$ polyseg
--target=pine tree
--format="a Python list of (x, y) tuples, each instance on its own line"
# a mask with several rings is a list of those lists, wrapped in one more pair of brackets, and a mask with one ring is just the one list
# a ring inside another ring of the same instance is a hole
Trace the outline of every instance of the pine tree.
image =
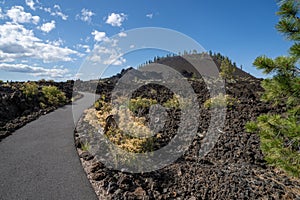
[(220, 75), (222, 78), (230, 80), (233, 79), (233, 73), (235, 72), (235, 68), (232, 65), (229, 59), (227, 58), (225, 58), (225, 59), (221, 61), (220, 71)]
[(300, 25), (299, 12), (300, 4), (298, 0), (287, 0), (283, 1), (280, 1), (280, 7), (277, 13), (280, 17), (279, 23), (276, 26), (277, 30), (283, 34), (289, 40), (294, 42), (294, 45), (290, 48), (288, 56), (282, 56), (272, 59), (265, 56), (260, 56), (254, 61), (254, 65), (259, 69), (263, 70), (264, 74), (273, 74), (273, 77), (262, 81), (262, 86), (265, 91), (262, 96), (262, 100), (271, 103), (275, 106), (281, 106), (283, 109), (282, 113), (272, 114), (263, 114), (258, 117), (256, 121), (247, 123), (246, 129), (251, 132), (255, 132), (259, 133), (261, 142), (261, 148), (265, 156), (266, 161), (270, 164), (284, 170), (293, 176), (300, 177), (300, 92), (300, 72), (299, 68), (300, 48)]

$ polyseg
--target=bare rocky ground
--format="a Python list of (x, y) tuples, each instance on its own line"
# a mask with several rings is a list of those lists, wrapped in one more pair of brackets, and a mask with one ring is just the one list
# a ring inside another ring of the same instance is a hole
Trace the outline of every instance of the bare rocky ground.
[[(24, 82), (10, 82), (8, 83), (0, 83), (0, 141), (4, 138), (8, 136), (12, 133), (17, 129), (32, 121), (36, 119), (40, 116), (46, 114), (55, 110), (58, 106), (45, 105), (45, 107), (41, 108), (40, 103), (38, 99), (42, 95), (40, 91), (37, 96), (29, 99), (24, 95), (20, 89)], [(65, 93), (67, 99), (66, 103), (70, 103), (72, 98), (74, 81), (60, 82), (44, 81), (35, 82), (37, 83), (39, 87), (45, 85), (53, 85), (55, 86)], [(79, 93), (76, 98), (80, 98)]]
[[(99, 162), (87, 151), (83, 151), (82, 135), (89, 131), (97, 131), (92, 124), (84, 119), (88, 113), (84, 114), (78, 123), (75, 133), (75, 142), (84, 168), (91, 183), (100, 199), (217, 199), (300, 199), (300, 180), (288, 176), (280, 170), (268, 166), (265, 162), (260, 147), (259, 135), (255, 134), (247, 133), (244, 128), (246, 122), (254, 119), (259, 115), (263, 113), (276, 112), (281, 112), (286, 108), (282, 107), (273, 107), (259, 100), (259, 95), (262, 90), (260, 86), (260, 80), (252, 78), (238, 80), (234, 83), (226, 83), (226, 93), (236, 98), (239, 102), (228, 108), (226, 118), (225, 125), (215, 146), (205, 157), (198, 157), (199, 150), (203, 144), (203, 138), (208, 127), (210, 111), (203, 107), (204, 101), (209, 98), (206, 88), (202, 80), (189, 80), (198, 97), (200, 109), (199, 111), (200, 115), (198, 133), (187, 152), (171, 165), (152, 172), (135, 174), (127, 173), (107, 168), (103, 163)], [(113, 87), (113, 81), (102, 83), (102, 89), (100, 93), (110, 97), (110, 92)], [(136, 92), (133, 96), (139, 96), (150, 97), (146, 87), (141, 90)], [(171, 134), (175, 131), (174, 127), (166, 126), (163, 134)], [(162, 91), (158, 94), (164, 95), (169, 92), (158, 86), (151, 86), (152, 88)], [(103, 134), (100, 130), (99, 134)]]

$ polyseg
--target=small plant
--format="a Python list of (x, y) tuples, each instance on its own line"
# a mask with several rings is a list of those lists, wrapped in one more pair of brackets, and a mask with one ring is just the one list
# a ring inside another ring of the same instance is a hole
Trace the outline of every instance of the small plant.
[(85, 143), (81, 145), (81, 149), (84, 151), (89, 151), (90, 149), (91, 148), (89, 143), (87, 142), (85, 142)]
[(167, 100), (163, 105), (164, 107), (172, 109), (179, 109), (180, 105), (179, 99), (178, 96), (174, 95), (173, 94), (173, 98)]
[(105, 98), (106, 98), (104, 94), (103, 94), (100, 99), (97, 100), (94, 104), (94, 106), (97, 111), (101, 110), (101, 109), (105, 103)]
[(49, 105), (57, 106), (62, 105), (66, 103), (66, 98), (65, 93), (61, 91), (55, 86), (45, 86), (42, 88), (42, 92), (44, 97), (44, 100), (45, 102), (42, 103), (47, 103)]
[(39, 106), (40, 104), (40, 108), (44, 109), (48, 106), (44, 103), (42, 102), (40, 102)]
[(99, 111), (102, 107), (102, 105), (101, 101), (97, 100), (94, 104), (95, 109)]
[(204, 107), (208, 109), (209, 108), (218, 108), (227, 107), (225, 106), (230, 107), (234, 106), (234, 104), (239, 103), (239, 101), (233, 97), (232, 97), (229, 95), (224, 95), (220, 93), (220, 94), (205, 101), (204, 103)]
[(144, 98), (138, 97), (135, 99), (131, 99), (128, 106), (130, 111), (136, 114), (140, 115), (146, 111), (146, 110), (150, 108), (151, 105), (153, 105), (157, 104), (157, 100)]
[(26, 82), (26, 84), (25, 82), (21, 88), (20, 88), (23, 94), (28, 98), (32, 98), (37, 95), (39, 91), (38, 89), (38, 85), (34, 82)]

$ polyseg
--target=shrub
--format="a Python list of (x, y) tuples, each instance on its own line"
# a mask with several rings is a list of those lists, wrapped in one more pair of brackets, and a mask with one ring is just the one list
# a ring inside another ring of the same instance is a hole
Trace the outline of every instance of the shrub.
[(140, 115), (149, 109), (151, 105), (157, 104), (157, 100), (144, 98), (138, 97), (135, 99), (131, 99), (128, 106), (130, 111), (136, 114)]
[(173, 95), (173, 98), (167, 100), (163, 105), (164, 107), (172, 109), (179, 109), (180, 105), (179, 98), (175, 95)]
[(34, 82), (26, 82), (26, 84), (25, 82), (21, 88), (20, 88), (23, 94), (28, 98), (32, 98), (37, 95), (39, 91), (38, 89), (38, 85)]
[(204, 103), (204, 107), (208, 109), (209, 108), (218, 108), (227, 107), (225, 106), (230, 107), (234, 106), (234, 104), (239, 103), (239, 101), (233, 97), (232, 97), (229, 95), (224, 95), (220, 93), (220, 94), (205, 101)]
[(97, 100), (94, 104), (94, 106), (97, 111), (101, 110), (101, 109), (105, 103), (105, 99), (106, 99), (105, 95), (103, 94), (100, 99)]
[(96, 110), (100, 110), (102, 108), (102, 104), (101, 101), (97, 100), (94, 104), (94, 106)]
[[(118, 116), (118, 127), (109, 127), (105, 134), (109, 139), (109, 140), (115, 144), (119, 147), (129, 152), (140, 153), (152, 150), (155, 142), (155, 138), (152, 138), (152, 134), (149, 128), (145, 125), (146, 117), (138, 117), (133, 115), (132, 111), (125, 106), (121, 105), (117, 108), (112, 109), (111, 103), (105, 102), (102, 98), (97, 101), (101, 105), (101, 109), (97, 113), (99, 123), (102, 127), (106, 127), (106, 120), (107, 116), (111, 115)], [(131, 109), (137, 109), (149, 107), (157, 101), (150, 99), (146, 99), (138, 98), (136, 99), (131, 99)]]
[(66, 98), (65, 93), (61, 91), (55, 86), (43, 86), (42, 91), (44, 99), (46, 104), (56, 106), (62, 105), (66, 103)]
[(39, 103), (41, 104), (39, 104), (42, 109), (44, 109), (48, 106), (44, 103), (42, 102)]

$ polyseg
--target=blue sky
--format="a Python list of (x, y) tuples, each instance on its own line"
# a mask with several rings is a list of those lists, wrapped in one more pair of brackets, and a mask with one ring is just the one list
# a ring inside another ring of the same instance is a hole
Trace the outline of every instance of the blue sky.
[[(225, 1), (219, 0), (171, 0), (160, 1), (156, 0), (65, 0), (56, 0), (52, 1), (40, 0), (0, 0), (0, 80), (31, 80), (46, 79), (63, 80), (77, 78), (79, 69), (98, 43), (109, 41), (110, 37), (117, 34), (121, 37), (126, 37), (126, 31), (137, 28), (146, 27), (160, 27), (175, 30), (192, 38), (208, 50), (221, 53), (229, 57), (239, 65), (243, 65), (243, 69), (258, 77), (262, 77), (261, 73), (251, 65), (257, 56), (264, 54), (271, 57), (286, 55), (290, 44), (274, 28), (279, 18), (274, 14), (279, 8), (274, 0), (254, 0), (250, 1), (232, 0)], [(167, 53), (159, 50), (144, 50), (142, 51), (123, 55), (111, 64), (105, 75), (113, 74), (125, 67), (138, 65), (158, 55)], [(119, 54), (114, 54), (109, 57), (115, 59)]]

